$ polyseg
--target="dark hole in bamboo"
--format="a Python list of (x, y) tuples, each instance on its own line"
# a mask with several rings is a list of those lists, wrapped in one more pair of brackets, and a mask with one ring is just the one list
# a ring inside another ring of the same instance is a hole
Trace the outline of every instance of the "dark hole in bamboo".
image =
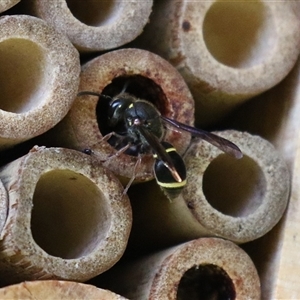
[(199, 300), (197, 299), (206, 300), (232, 300), (236, 298), (236, 294), (235, 289), (233, 283), (231, 279), (225, 271), (221, 268), (215, 265), (211, 264), (203, 264), (205, 265), (196, 266), (186, 271), (184, 275), (181, 279), (178, 287), (177, 294), (177, 300)]
[(118, 17), (121, 12), (123, 5), (122, 1), (110, 0), (84, 0), (86, 1), (78, 0), (66, 0), (68, 6), (70, 10), (74, 16), (76, 18), (83, 23), (90, 26), (101, 26), (106, 25), (113, 22)]
[[(126, 132), (126, 128), (122, 125), (117, 128), (110, 127), (108, 122), (107, 113), (109, 105), (111, 98), (117, 95), (121, 92), (124, 91), (135, 96), (140, 99), (146, 100), (150, 102), (155, 105), (162, 115), (166, 113), (168, 104), (166, 97), (162, 90), (160, 86), (150, 79), (140, 75), (134, 75), (130, 76), (120, 76), (115, 78), (112, 83), (105, 87), (100, 95), (109, 96), (110, 100), (104, 97), (100, 97), (97, 105), (96, 112), (99, 129), (103, 136), (111, 132), (122, 133)], [(114, 137), (108, 141), (113, 147), (115, 142)], [(129, 150), (125, 153), (135, 155), (134, 152)], [(123, 146), (122, 144), (119, 148)]]
[(94, 183), (89, 179), (81, 174), (68, 170), (54, 170), (46, 173), (41, 176), (36, 186), (33, 198), (33, 207), (31, 221), (31, 229), (34, 240), (48, 254), (66, 259), (73, 259), (88, 255), (101, 241), (105, 237), (110, 225), (110, 213), (102, 193)]

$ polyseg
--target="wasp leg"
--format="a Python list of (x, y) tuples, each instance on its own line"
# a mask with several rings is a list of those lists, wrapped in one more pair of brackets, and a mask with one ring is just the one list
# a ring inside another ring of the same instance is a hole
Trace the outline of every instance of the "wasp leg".
[(136, 163), (134, 169), (133, 174), (129, 181), (124, 189), (123, 194), (127, 194), (128, 189), (129, 189), (133, 182), (136, 177), (137, 171), (141, 163), (141, 156), (139, 155)]

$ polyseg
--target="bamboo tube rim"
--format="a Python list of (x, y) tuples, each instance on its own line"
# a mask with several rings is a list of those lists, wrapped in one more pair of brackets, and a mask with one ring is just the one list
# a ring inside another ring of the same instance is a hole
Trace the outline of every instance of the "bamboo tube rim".
[[(105, 271), (118, 261), (125, 250), (131, 227), (131, 209), (128, 197), (123, 194), (123, 187), (111, 172), (102, 167), (100, 163), (85, 154), (70, 149), (56, 148), (34, 147), (29, 154), (3, 167), (0, 175), (6, 178), (4, 183), (9, 192), (9, 208), (7, 221), (1, 235), (2, 241), (2, 257), (14, 272), (23, 279), (61, 278), (70, 280), (85, 281)], [(19, 173), (16, 179), (4, 176), (7, 167), (11, 176), (16, 176), (12, 171)], [(45, 196), (44, 187), (53, 189), (49, 196)], [(70, 210), (70, 214), (75, 219), (70, 221), (66, 210)], [(15, 271), (24, 265), (30, 265), (24, 270)], [(87, 238), (81, 234), (79, 228), (88, 236)], [(62, 179), (66, 180), (66, 186), (62, 183)], [(65, 245), (57, 245), (57, 243), (65, 243)], [(17, 262), (10, 265), (10, 261)], [(42, 201), (48, 201), (45, 205)], [(53, 228), (54, 234), (50, 233)], [(57, 194), (56, 198), (52, 197)]]
[[(57, 0), (56, 3), (49, 1), (39, 1), (34, 4), (35, 8), (36, 14), (53, 25), (59, 31), (67, 35), (72, 42), (79, 50), (84, 52), (89, 51), (100, 51), (115, 48), (123, 45), (133, 40), (141, 33), (143, 28), (147, 22), (150, 14), (153, 2), (152, 0), (136, 1), (118, 1), (114, 0), (107, 3), (100, 1), (95, 4), (87, 3), (81, 7), (71, 1), (61, 0)], [(93, 6), (89, 9), (86, 5)], [(82, 10), (88, 10), (87, 14)], [(90, 21), (92, 18), (93, 22)]]
[[(194, 117), (194, 103), (191, 95), (184, 81), (175, 68), (158, 56), (148, 51), (130, 48), (128, 49), (116, 50), (97, 57), (83, 66), (79, 88), (79, 91), (90, 91), (101, 93), (118, 78), (134, 78), (136, 75), (152, 82), (151, 89), (153, 88), (157, 96), (155, 100), (163, 114), (169, 117), (189, 125), (193, 125)], [(68, 122), (70, 122), (76, 140), (72, 146), (79, 150), (87, 148), (91, 148), (106, 165), (110, 169), (116, 174), (127, 179), (132, 177), (137, 160), (136, 156), (128, 155), (123, 153), (108, 161), (108, 157), (115, 154), (117, 150), (106, 142), (101, 141), (103, 137), (99, 128), (99, 124), (96, 113), (99, 101), (98, 97), (86, 95), (77, 97), (68, 115)], [(166, 129), (165, 139), (174, 145), (179, 152), (183, 153), (188, 146), (190, 139), (190, 134), (177, 132), (179, 131)], [(135, 173), (137, 180), (142, 181), (153, 179), (152, 168), (154, 160), (151, 154), (149, 155), (143, 155), (139, 170)], [(136, 80), (136, 85), (142, 89), (147, 90), (148, 86), (139, 86)], [(121, 91), (119, 89), (116, 94)]]
[[(184, 55), (184, 64), (188, 71), (184, 71), (185, 74), (190, 72), (194, 77), (205, 80), (206, 86), (202, 94), (209, 94), (221, 89), (222, 93), (227, 93), (231, 95), (229, 100), (233, 103), (242, 99), (246, 99), (262, 92), (275, 85), (285, 77), (294, 65), (299, 53), (300, 47), (299, 21), (292, 7), (289, 3), (270, 3), (264, 0), (247, 3), (243, 0), (233, 2), (209, 0), (198, 5), (193, 5), (193, 2), (188, 1), (181, 7), (182, 15), (177, 25), (181, 51)], [(236, 6), (241, 6), (234, 13), (231, 8), (227, 13), (232, 13), (241, 24), (234, 27), (238, 28), (243, 26), (241, 25), (246, 22), (246, 17), (240, 16), (241, 10), (245, 5), (260, 6), (258, 9), (243, 10), (245, 15), (248, 16), (255, 13), (256, 18), (260, 14), (261, 22), (256, 29), (257, 41), (253, 37), (254, 43), (258, 43), (258, 49), (248, 54), (249, 61), (238, 67), (231, 66), (223, 62), (218, 61), (215, 56), (210, 52), (209, 47), (217, 51), (219, 46), (212, 46), (213, 41), (209, 42), (203, 35), (208, 27), (208, 22), (213, 23), (214, 18), (220, 19), (226, 13), (225, 9), (227, 5)], [(256, 57), (256, 52), (260, 53), (264, 57)], [(200, 25), (203, 30), (196, 30)], [(199, 53), (192, 52), (198, 49)], [(187, 74), (186, 80), (191, 77)], [(177, 59), (170, 59), (175, 62)], [(267, 41), (263, 40), (268, 37)], [(258, 14), (255, 12), (262, 12)]]
[(41, 280), (39, 281), (30, 281), (8, 286), (0, 289), (0, 295), (1, 299), (45, 299), (43, 300), (50, 299), (68, 299), (72, 300), (76, 298), (77, 299), (90, 299), (113, 300), (125, 300), (125, 298), (114, 293), (110, 291), (101, 289), (91, 285), (68, 281), (50, 280)]
[(222, 277), (229, 288), (229, 294), (233, 293), (231, 299), (242, 299), (243, 297), (251, 299), (260, 299), (260, 283), (258, 275), (254, 265), (250, 258), (245, 252), (232, 242), (216, 238), (200, 238), (166, 250), (167, 254), (155, 276), (150, 289), (150, 299), (177, 299), (180, 281), (188, 270), (203, 266), (216, 266), (222, 269), (229, 277), (225, 281), (225, 276)]
[[(249, 241), (258, 238), (273, 228), (282, 216), (288, 203), (290, 187), (290, 175), (287, 166), (271, 144), (265, 140), (257, 136), (251, 135), (245, 132), (239, 132), (231, 130), (216, 133), (219, 135), (228, 139), (238, 145), (244, 154), (244, 159), (229, 162), (230, 168), (235, 164), (252, 170), (245, 175), (236, 173), (234, 169), (227, 169), (218, 175), (218, 167), (212, 174), (220, 177), (220, 182), (225, 181), (228, 183), (236, 181), (239, 182), (238, 176), (245, 178), (239, 183), (244, 183), (255, 177), (250, 187), (256, 190), (249, 195), (242, 190), (239, 194), (247, 200), (242, 200), (237, 197), (235, 201), (242, 201), (242, 208), (238, 209), (233, 215), (230, 215), (230, 210), (224, 213), (212, 206), (203, 189), (203, 182), (205, 178), (205, 173), (211, 164), (221, 156), (225, 157), (220, 150), (202, 141), (197, 142), (191, 145), (185, 156), (188, 173), (186, 192), (181, 195), (194, 217), (198, 220), (199, 224), (215, 235), (223, 237), (240, 243)], [(215, 185), (214, 179), (210, 175), (210, 179), (216, 190), (220, 188), (219, 184)], [(224, 200), (221, 189), (219, 195), (220, 201)], [(220, 164), (227, 162), (221, 160)], [(239, 166), (237, 171), (242, 170)], [(233, 187), (238, 188), (238, 184)], [(242, 189), (247, 188), (242, 186)]]
[[(80, 66), (78, 53), (66, 37), (58, 33), (43, 20), (31, 16), (21, 15), (2, 16), (0, 23), (1, 27), (0, 40), (0, 52), (6, 54), (1, 56), (1, 82), (6, 83), (2, 97), (0, 113), (1, 142), (5, 145), (15, 144), (38, 135), (50, 129), (62, 119), (67, 113), (76, 95), (79, 81)], [(18, 73), (14, 70), (18, 67)]]

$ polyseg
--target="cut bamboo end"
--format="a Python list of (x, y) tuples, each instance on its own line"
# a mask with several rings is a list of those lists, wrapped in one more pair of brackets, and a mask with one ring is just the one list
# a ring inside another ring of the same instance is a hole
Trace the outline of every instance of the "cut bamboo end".
[(99, 283), (103, 282), (105, 286), (107, 278), (111, 280), (108, 286), (114, 291), (124, 295), (130, 299), (162, 299), (160, 300), (184, 299), (260, 299), (260, 283), (258, 275), (254, 265), (249, 256), (240, 248), (232, 242), (216, 238), (200, 238), (153, 254), (144, 258), (126, 263), (127, 264), (117, 266), (106, 274), (99, 277)]
[(188, 150), (185, 156), (185, 160), (188, 171), (188, 182), (185, 193), (181, 193), (184, 200), (194, 218), (204, 227), (206, 232), (232, 240), (240, 243), (250, 241), (262, 236), (272, 229), (282, 217), (288, 202), (290, 187), (290, 175), (286, 164), (271, 144), (260, 137), (243, 132), (231, 131), (217, 132), (217, 134), (231, 141), (239, 146), (245, 156), (240, 161), (230, 157), (211, 145), (201, 141), (195, 141)]
[(0, 0), (0, 13), (5, 11), (12, 7), (21, 1), (19, 0)]
[[(184, 123), (192, 125), (194, 118), (194, 105), (192, 97), (183, 79), (174, 67), (158, 56), (145, 50), (135, 49), (123, 49), (107, 53), (94, 59), (83, 66), (79, 90), (96, 92), (111, 97), (120, 93), (128, 83), (126, 91), (137, 97), (153, 102), (163, 115), (177, 120)], [(130, 178), (135, 174), (138, 181), (153, 179), (152, 168), (154, 161), (152, 155), (143, 155), (141, 163), (137, 171), (135, 167), (138, 158), (124, 153), (114, 157), (117, 151), (109, 143), (100, 140), (108, 133), (107, 129), (108, 125), (107, 110), (109, 100), (87, 95), (77, 97), (64, 123), (53, 132), (54, 137), (63, 141), (65, 147), (81, 150), (88, 148), (92, 149), (102, 161), (105, 161), (105, 165), (115, 173), (124, 178)], [(182, 153), (190, 143), (190, 134), (183, 134), (176, 131), (167, 129), (165, 139), (171, 143)], [(107, 159), (112, 155), (113, 159)]]
[(1, 168), (0, 176), (8, 192), (9, 200), (8, 218), (2, 231), (1, 238), (0, 269), (2, 283), (13, 283), (25, 280), (44, 279), (61, 279), (79, 281), (85, 281), (107, 270), (119, 260), (126, 247), (132, 221), (130, 204), (127, 196), (123, 194), (123, 187), (115, 177), (98, 162), (85, 154), (70, 149), (35, 147), (25, 156)]
[(222, 152), (218, 149), (202, 140), (194, 140), (184, 156), (187, 170), (187, 185), (179, 196), (170, 202), (155, 182), (144, 183), (133, 187), (129, 191), (133, 212), (134, 223), (127, 251), (132, 255), (141, 252), (147, 252), (204, 236), (219, 236), (238, 243), (243, 243), (254, 240), (262, 236), (272, 229), (283, 215), (288, 202), (290, 186), (290, 175), (285, 163), (271, 144), (262, 138), (244, 132), (230, 131), (217, 132), (217, 134), (233, 142), (240, 147), (244, 155), (242, 159), (238, 160)]
[(121, 46), (133, 40), (142, 32), (143, 28), (148, 21), (149, 16), (151, 12), (153, 0), (135, 1), (118, 0), (108, 1), (73, 1), (59, 0), (55, 2), (49, 1), (34, 1), (34, 6), (35, 14), (50, 23), (59, 31), (67, 35), (72, 42), (79, 50), (84, 52), (89, 51), (98, 51), (107, 50)]
[(3, 16), (0, 20), (0, 86), (1, 90), (0, 113), (0, 148), (5, 148), (44, 133), (56, 124), (66, 115), (74, 100), (78, 89), (80, 66), (78, 53), (66, 37), (57, 32), (44, 21), (34, 17), (23, 15), (14, 15), (10, 16)]
[[(271, 2), (266, 0), (248, 1), (218, 1), (214, 0), (204, 1), (191, 1), (185, 0), (174, 4), (172, 0), (155, 3), (149, 24), (145, 28), (145, 32), (139, 40), (138, 45), (161, 55), (172, 63), (182, 74), (189, 86), (194, 97), (196, 106), (196, 120), (199, 125), (214, 122), (240, 103), (271, 88), (282, 80), (288, 73), (296, 62), (300, 49), (300, 35), (299, 31), (300, 21), (293, 2)], [(159, 32), (159, 36), (153, 37), (153, 32)]]
[(87, 300), (93, 299), (110, 300), (125, 300), (125, 298), (107, 290), (100, 289), (90, 285), (75, 282), (61, 281), (48, 280), (46, 281), (40, 281), (24, 282), (19, 284), (13, 285), (0, 289), (0, 298), (3, 300), (11, 300), (26, 299), (30, 300), (41, 299), (45, 300), (56, 299), (72, 300), (76, 299)]

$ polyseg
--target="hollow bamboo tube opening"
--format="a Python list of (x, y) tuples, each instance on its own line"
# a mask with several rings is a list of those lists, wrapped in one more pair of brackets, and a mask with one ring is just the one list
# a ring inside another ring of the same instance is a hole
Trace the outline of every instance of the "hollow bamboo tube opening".
[(82, 257), (90, 254), (105, 237), (109, 231), (110, 221), (110, 211), (103, 194), (95, 184), (88, 178), (78, 173), (68, 170), (52, 170), (42, 175), (38, 180), (33, 197), (33, 208), (31, 220), (31, 229), (35, 242), (48, 254), (66, 259), (72, 259)]
[(221, 154), (210, 163), (203, 175), (203, 192), (207, 200), (211, 206), (223, 214), (235, 217), (246, 217), (256, 211), (263, 202), (267, 187), (266, 179), (263, 172), (258, 164), (252, 158), (245, 155), (242, 159), (237, 160), (225, 154)]
[(236, 299), (236, 295), (234, 285), (231, 279), (225, 271), (221, 268), (213, 264), (204, 264), (192, 268), (186, 271), (179, 282), (176, 299), (179, 300), (215, 299), (225, 299), (232, 300)]
[[(196, 106), (196, 123), (202, 125), (212, 123), (223, 117), (235, 107), (246, 100), (267, 90), (280, 82), (290, 71), (296, 62), (300, 49), (299, 19), (293, 2), (272, 2), (264, 0), (249, 1), (245, 0), (233, 1), (222, 0), (194, 1), (182, 0), (174, 5), (173, 0), (161, 2), (155, 2), (152, 14), (143, 34), (135, 41), (135, 45), (157, 53), (172, 63), (180, 72), (186, 81), (194, 97)], [(159, 31), (157, 35), (152, 34)]]
[(90, 26), (101, 26), (113, 23), (122, 11), (123, 8), (120, 1), (100, 1), (88, 0), (84, 2), (75, 0), (65, 0), (66, 3), (71, 12), (74, 16), (76, 18), (83, 23)]
[(237, 242), (245, 242), (258, 238), (272, 229), (281, 217), (287, 205), (290, 188), (290, 175), (285, 163), (270, 143), (259, 137), (243, 132), (225, 131), (217, 133), (237, 144), (245, 155), (242, 159), (236, 160), (222, 153), (216, 148), (202, 141), (194, 141), (184, 157), (188, 171), (186, 193), (182, 193), (184, 200), (190, 208), (191, 212), (203, 227), (210, 232)]
[(79, 56), (77, 51), (66, 37), (56, 31), (45, 22), (37, 18), (25, 15), (2, 16), (0, 23), (0, 86), (1, 90), (0, 103), (0, 148), (6, 148), (44, 133), (58, 123), (67, 113), (77, 93), (80, 69)]
[(11, 283), (23, 280), (45, 279), (58, 278), (68, 280), (85, 281), (107, 270), (119, 260), (125, 249), (131, 227), (131, 209), (128, 198), (123, 192), (123, 188), (117, 179), (96, 160), (89, 156), (73, 150), (58, 148), (35, 147), (25, 156), (4, 166), (1, 170), (0, 175), (8, 192), (9, 200), (8, 218), (2, 231), (0, 268), (2, 282)]
[(257, 272), (253, 263), (249, 256), (240, 248), (235, 243), (218, 238), (200, 238), (144, 256), (139, 259), (135, 259), (123, 263), (116, 266), (106, 273), (99, 276), (99, 286), (108, 288), (131, 299), (159, 299), (166, 300), (223, 299), (260, 299), (260, 281)]
[(225, 65), (234, 68), (250, 68), (262, 63), (267, 59), (275, 46), (277, 41), (277, 34), (274, 30), (274, 19), (269, 17), (268, 9), (262, 1), (215, 1), (208, 10), (203, 21), (203, 38), (208, 50), (216, 60)]
[(153, 0), (135, 1), (114, 0), (110, 1), (95, 1), (91, 0), (85, 1), (67, 0), (58, 0), (59, 4), (49, 1), (36, 1), (33, 4), (35, 14), (53, 25), (57, 30), (66, 34), (75, 46), (82, 52), (95, 51), (101, 51), (119, 47), (133, 40), (142, 32), (143, 28), (147, 22), (152, 8)]
[(2, 92), (1, 95), (0, 109), (9, 112), (18, 114), (27, 112), (43, 104), (44, 100), (41, 96), (45, 92), (44, 90), (45, 84), (50, 81), (51, 75), (45, 66), (49, 64), (47, 60), (47, 55), (40, 45), (29, 40), (21, 38), (13, 38), (0, 42), (0, 87)]
[[(161, 114), (192, 126), (193, 122), (194, 105), (192, 97), (184, 81), (175, 68), (158, 56), (148, 51), (137, 49), (123, 49), (107, 53), (94, 59), (83, 66), (79, 91), (89, 91), (98, 93), (102, 95), (111, 97), (117, 95), (126, 87), (126, 91), (134, 96), (151, 102), (157, 107)], [(152, 171), (153, 161), (152, 155), (143, 155), (141, 163), (136, 170), (137, 156), (129, 155), (122, 153), (116, 156), (117, 150), (102, 138), (114, 129), (108, 127), (108, 119), (107, 115), (109, 98), (86, 95), (77, 97), (69, 113), (61, 126), (53, 131), (53, 135), (62, 142), (65, 147), (73, 148), (79, 150), (90, 148), (100, 160), (104, 161), (106, 166), (121, 177), (127, 180), (135, 174), (138, 181), (153, 179)], [(166, 140), (173, 144), (180, 153), (184, 152), (190, 142), (190, 134), (181, 133), (167, 128), (165, 135)]]
[(177, 243), (204, 236), (219, 236), (241, 244), (258, 238), (270, 231), (282, 217), (289, 198), (290, 184), (290, 177), (288, 169), (285, 163), (271, 144), (262, 138), (243, 132), (231, 131), (217, 132), (217, 134), (235, 143), (245, 155), (240, 159), (233, 158), (206, 142), (198, 139), (193, 140), (184, 156), (187, 172), (187, 183), (180, 195), (176, 198), (169, 201), (155, 181), (134, 186), (128, 192), (132, 203), (134, 223), (128, 247), (128, 253), (133, 256), (137, 253), (143, 253), (173, 245)]

